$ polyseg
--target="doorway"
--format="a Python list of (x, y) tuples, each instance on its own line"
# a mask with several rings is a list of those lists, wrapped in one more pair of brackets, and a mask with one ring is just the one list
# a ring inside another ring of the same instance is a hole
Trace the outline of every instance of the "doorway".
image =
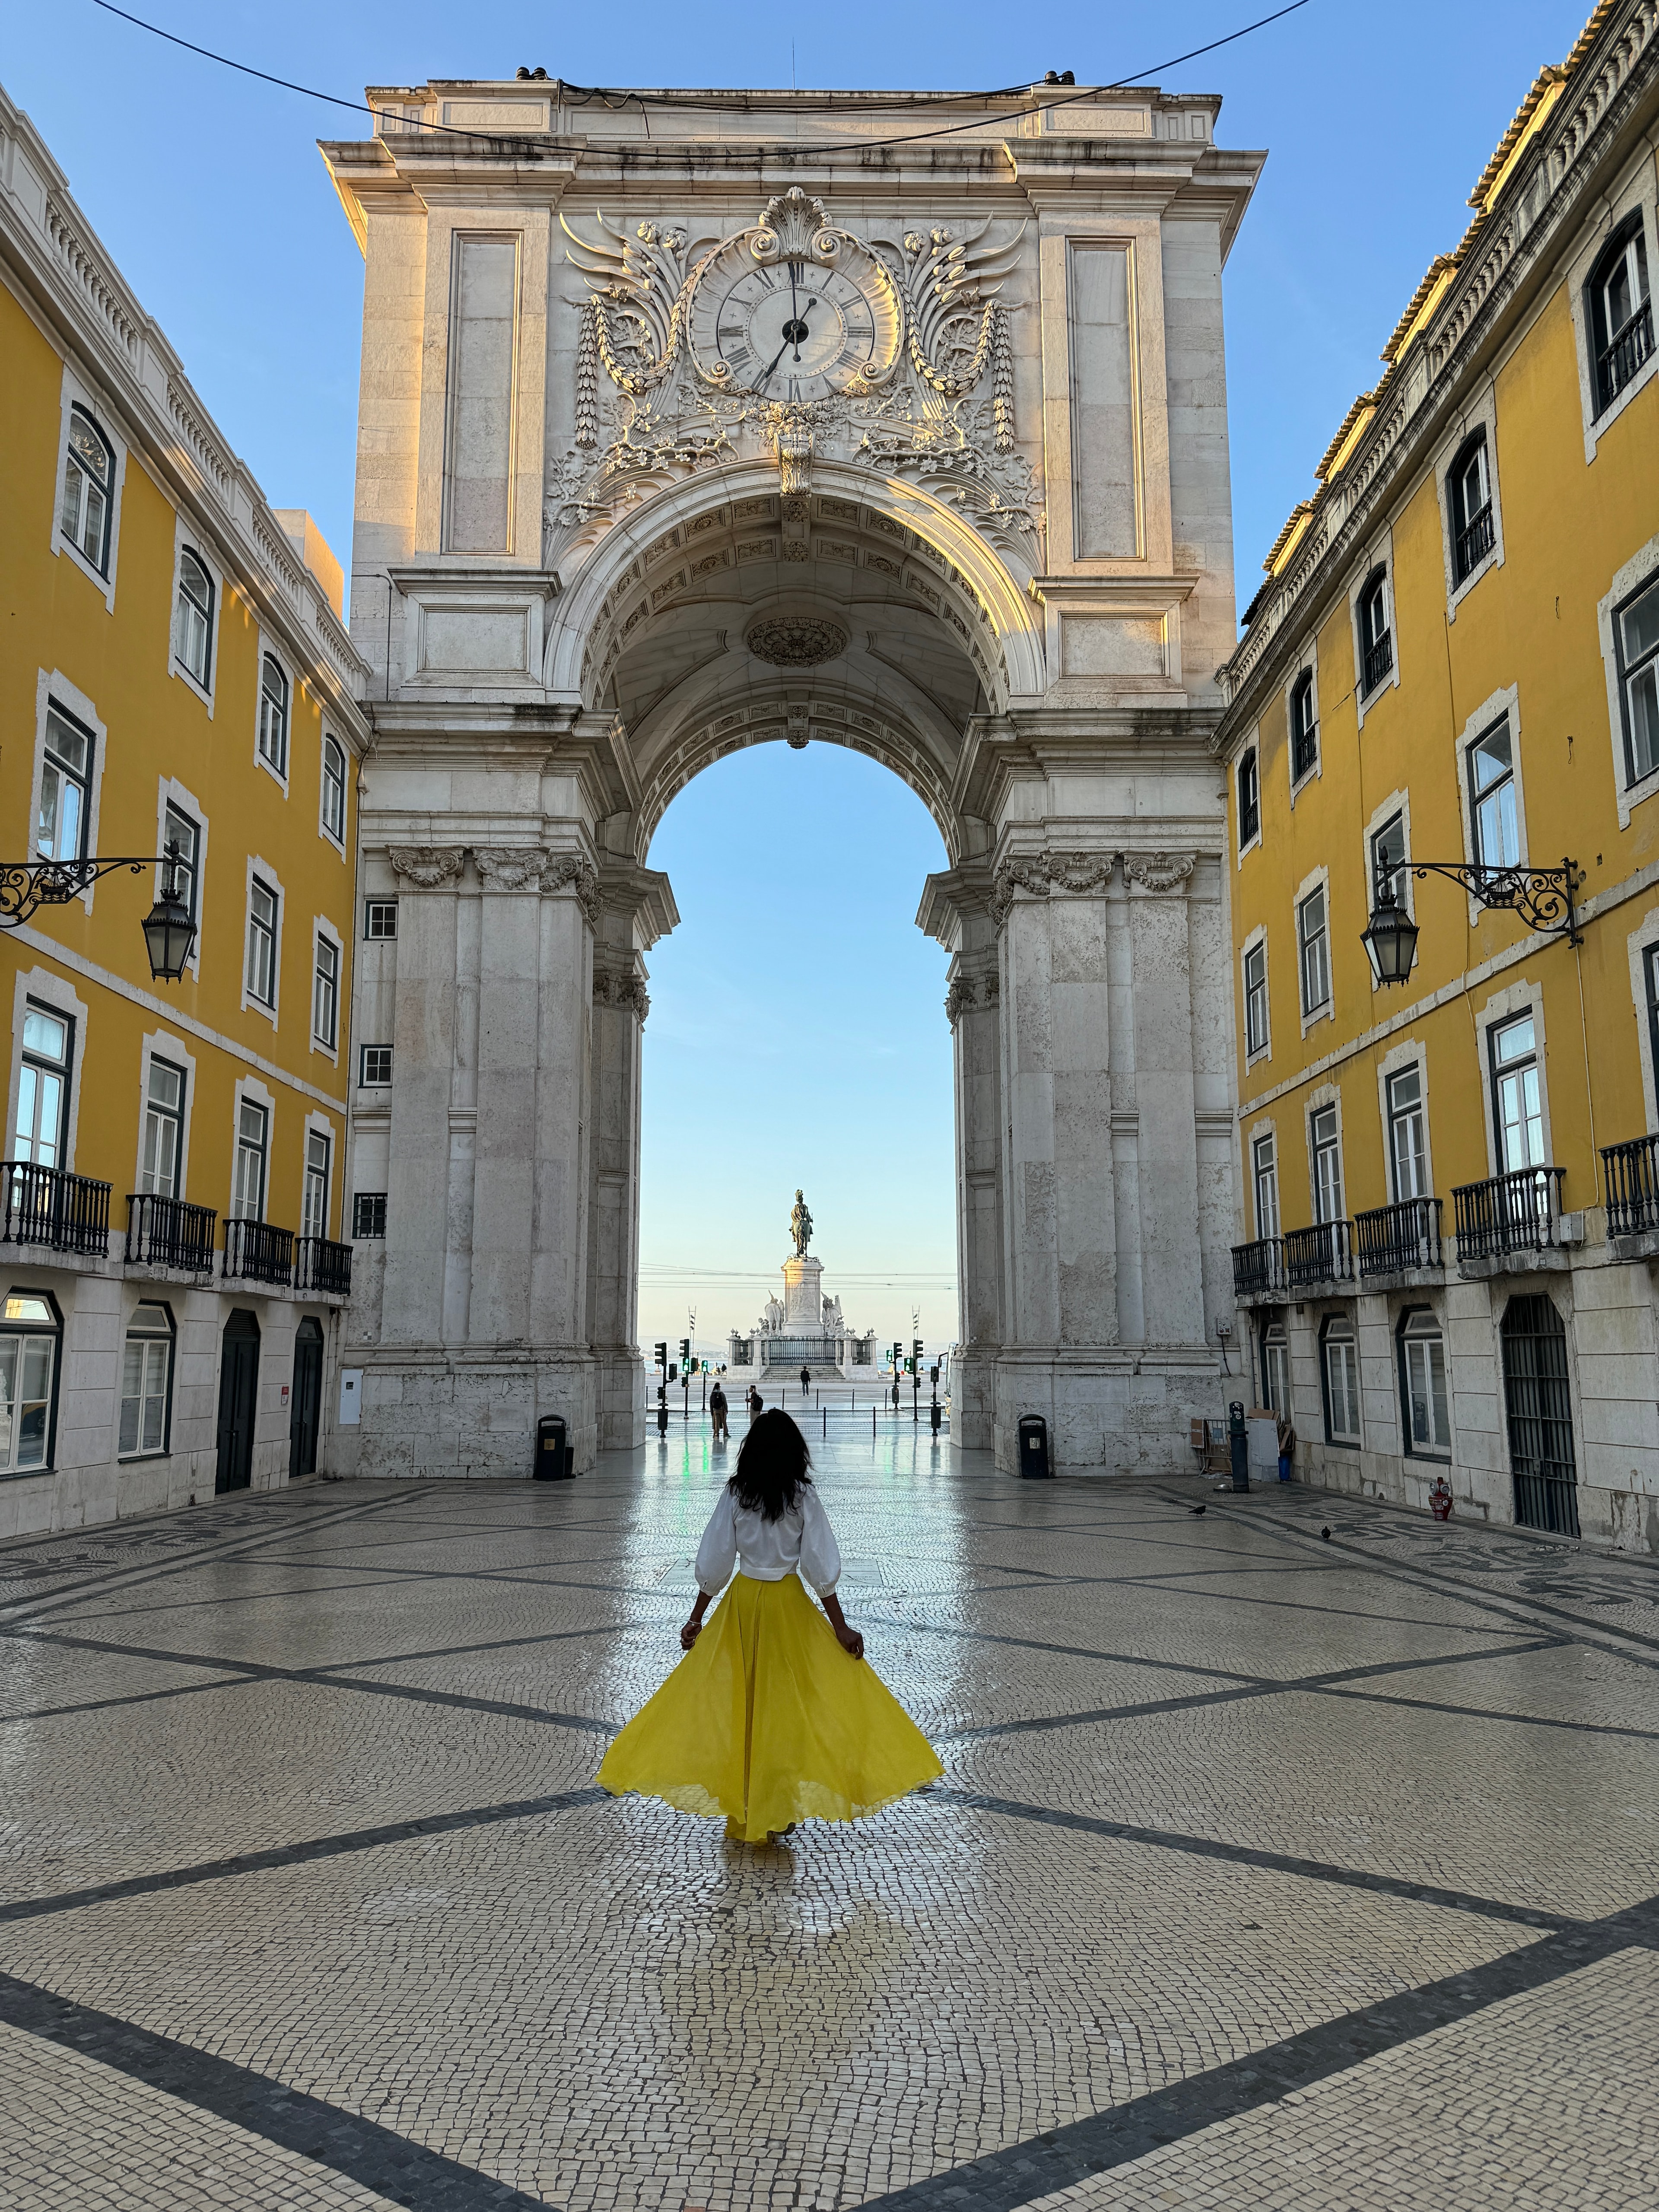
[(1545, 1295), (1513, 1297), (1501, 1323), (1505, 1405), (1513, 1474), (1516, 1522), (1522, 1526), (1577, 1538), (1580, 1533), (1576, 1497), (1576, 1469), (1565, 1327), (1553, 1302)]
[(316, 1472), (319, 1430), (324, 1353), (323, 1334), (319, 1322), (308, 1316), (300, 1322), (295, 1336), (290, 1410), (290, 1452), (289, 1478), (291, 1481)]
[(250, 1486), (256, 1414), (260, 1334), (257, 1318), (250, 1310), (236, 1309), (229, 1316), (223, 1329), (217, 1425), (216, 1494)]

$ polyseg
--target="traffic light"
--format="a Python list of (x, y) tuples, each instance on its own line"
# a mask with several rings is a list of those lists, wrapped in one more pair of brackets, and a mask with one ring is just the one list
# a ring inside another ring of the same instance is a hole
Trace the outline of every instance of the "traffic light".
[(659, 1340), (654, 1345), (655, 1364), (660, 1370), (666, 1370), (668, 1348), (666, 1340)]
[(913, 1370), (919, 1371), (923, 1356), (924, 1346), (922, 1340), (914, 1340), (912, 1346), (912, 1358)]
[(676, 1363), (670, 1363), (667, 1369), (667, 1382), (672, 1384), (678, 1380), (678, 1368)]
[(896, 1370), (901, 1367), (902, 1361), (902, 1342), (896, 1340), (892, 1346), (892, 1362)]

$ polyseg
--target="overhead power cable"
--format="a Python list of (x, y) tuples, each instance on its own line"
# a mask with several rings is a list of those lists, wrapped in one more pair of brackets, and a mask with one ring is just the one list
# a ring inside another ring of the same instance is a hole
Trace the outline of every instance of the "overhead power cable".
[[(113, 4), (113, 0), (93, 0), (94, 5), (150, 34), (220, 65), (274, 86), (352, 112), (396, 123), (400, 132), (427, 131), (486, 143), (520, 134), (483, 131), (395, 114), (276, 76), (183, 38)], [(1132, 89), (1141, 82), (1241, 40), (1310, 4), (1310, 0), (1287, 0), (1287, 3), (1263, 17), (1183, 53), (1135, 70), (1109, 83), (1087, 86), (1054, 99), (1036, 100), (1009, 112), (1009, 121), (1097, 99), (1102, 93)], [(986, 118), (975, 115), (963, 122), (879, 140), (854, 139), (754, 149), (756, 159), (770, 155), (792, 157), (847, 151), (866, 153), (890, 149), (988, 127)], [(619, 88), (580, 87), (561, 80), (546, 80), (549, 93), (581, 106), (596, 100), (609, 105), (677, 107), (685, 104), (660, 94), (647, 94)], [(1016, 96), (1029, 88), (1018, 86), (949, 97), (979, 103)]]

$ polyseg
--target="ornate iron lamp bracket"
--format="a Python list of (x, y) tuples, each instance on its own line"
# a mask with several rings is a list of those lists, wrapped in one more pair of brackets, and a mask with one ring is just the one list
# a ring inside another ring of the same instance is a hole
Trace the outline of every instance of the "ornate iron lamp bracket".
[(1480, 864), (1423, 863), (1410, 860), (1403, 864), (1416, 878), (1433, 873), (1460, 884), (1486, 908), (1511, 910), (1535, 933), (1562, 936), (1575, 946), (1583, 942), (1576, 912), (1576, 893), (1584, 882), (1583, 873), (1570, 858), (1556, 868), (1494, 867)]
[(0, 927), (13, 927), (26, 922), (40, 907), (68, 904), (105, 875), (126, 868), (137, 874), (148, 868), (169, 866), (169, 855), (161, 855), (0, 863)]

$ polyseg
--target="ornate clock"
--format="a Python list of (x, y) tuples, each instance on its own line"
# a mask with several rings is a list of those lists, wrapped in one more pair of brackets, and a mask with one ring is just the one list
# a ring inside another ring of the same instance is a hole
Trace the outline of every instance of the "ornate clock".
[(688, 323), (692, 360), (702, 380), (717, 389), (781, 404), (810, 404), (849, 390), (869, 390), (884, 382), (896, 368), (902, 334), (902, 307), (894, 282), (878, 258), (848, 234), (828, 225), (822, 205), (796, 188), (770, 203), (760, 226), (722, 245), (702, 265), (694, 280)]

